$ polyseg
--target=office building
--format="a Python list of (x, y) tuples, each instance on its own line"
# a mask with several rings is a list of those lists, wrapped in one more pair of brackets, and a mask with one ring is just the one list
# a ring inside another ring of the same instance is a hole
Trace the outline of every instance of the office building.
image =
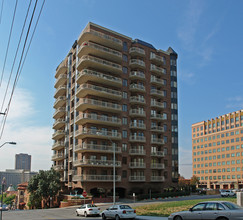
[(31, 155), (20, 153), (21, 154), (16, 154), (15, 157), (15, 168), (16, 170), (21, 169), (22, 169), (26, 171), (31, 171)]
[(113, 170), (113, 152), (115, 148), (116, 184), (116, 192), (121, 197), (135, 193), (160, 192), (171, 187), (176, 187), (178, 180), (178, 121), (177, 98), (177, 53), (170, 47), (165, 51), (157, 49), (150, 44), (137, 39), (133, 40), (129, 37), (89, 22), (64, 59), (57, 68), (55, 75), (56, 80), (55, 85), (54, 122), (53, 126), (54, 132), (53, 137), (54, 143), (52, 147), (53, 153), (52, 161), (55, 169), (61, 172), (63, 184), (70, 190), (81, 189), (96, 195), (100, 193), (107, 195), (112, 194)]
[(200, 186), (204, 188), (219, 189), (243, 188), (243, 110), (240, 110), (217, 117), (210, 120), (199, 122), (192, 125), (192, 141), (193, 175), (196, 175), (200, 181)]

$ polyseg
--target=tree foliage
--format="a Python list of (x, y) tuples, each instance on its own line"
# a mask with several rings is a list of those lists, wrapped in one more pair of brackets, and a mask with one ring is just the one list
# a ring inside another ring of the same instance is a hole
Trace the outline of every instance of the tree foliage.
[(191, 185), (195, 185), (199, 184), (199, 178), (197, 176), (193, 175), (191, 178), (190, 183)]
[(42, 199), (46, 201), (52, 197), (56, 196), (61, 187), (60, 180), (60, 173), (51, 168), (50, 170), (46, 171), (41, 170), (39, 173), (31, 178), (28, 184), (28, 188), (27, 189), (30, 194), (30, 205), (34, 207), (38, 208), (39, 204)]

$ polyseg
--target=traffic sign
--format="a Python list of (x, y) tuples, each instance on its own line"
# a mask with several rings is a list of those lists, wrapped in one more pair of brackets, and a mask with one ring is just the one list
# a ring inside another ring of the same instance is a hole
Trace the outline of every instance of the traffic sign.
[(87, 197), (87, 192), (85, 191), (83, 191), (82, 195), (84, 196), (82, 197)]

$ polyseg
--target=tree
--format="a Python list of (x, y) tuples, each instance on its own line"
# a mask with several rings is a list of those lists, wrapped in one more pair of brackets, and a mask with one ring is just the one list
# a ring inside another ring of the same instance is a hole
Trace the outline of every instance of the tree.
[(200, 181), (198, 180), (200, 179), (196, 176), (194, 175), (191, 177), (190, 184), (194, 186), (198, 185)]
[(4, 204), (11, 205), (13, 203), (16, 196), (17, 195), (9, 195), (11, 196), (6, 196), (3, 201)]
[(178, 180), (178, 184), (180, 188), (181, 189), (185, 189), (187, 184), (186, 185), (186, 181), (184, 177), (183, 176), (179, 176)]
[(30, 194), (30, 204), (28, 205), (38, 208), (39, 204), (39, 201), (43, 200), (46, 207), (47, 202), (51, 197), (55, 197), (60, 189), (61, 189), (60, 178), (60, 173), (51, 168), (50, 170), (46, 171), (41, 170), (38, 174), (32, 177), (29, 182), (28, 185), (27, 189)]

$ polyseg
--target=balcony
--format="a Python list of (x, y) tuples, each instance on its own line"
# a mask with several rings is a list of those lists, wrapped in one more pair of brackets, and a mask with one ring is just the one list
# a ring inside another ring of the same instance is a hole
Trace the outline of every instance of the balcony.
[(159, 132), (160, 133), (164, 132), (164, 128), (161, 126), (151, 126), (151, 129), (150, 130), (154, 132)]
[(165, 180), (164, 176), (151, 176), (151, 182), (164, 182)]
[(64, 166), (62, 165), (55, 165), (53, 166), (54, 170), (59, 171), (63, 171), (64, 170)]
[(143, 60), (135, 59), (131, 59), (129, 63), (130, 67), (133, 68), (140, 68), (145, 69), (145, 62)]
[(138, 109), (130, 109), (129, 114), (130, 117), (146, 117), (146, 115), (145, 111), (142, 111)]
[(145, 169), (146, 168), (146, 164), (145, 163), (137, 162), (130, 162), (129, 164), (129, 168), (138, 168)]
[(52, 147), (52, 150), (57, 150), (55, 151), (59, 150), (64, 149), (65, 145), (64, 141), (58, 141), (54, 143)]
[(145, 93), (145, 87), (143, 85), (135, 84), (130, 84), (129, 90), (132, 92), (140, 92)]
[(164, 144), (164, 140), (160, 138), (151, 138), (151, 144)]
[(166, 116), (165, 118), (162, 114), (155, 114), (154, 116), (154, 114), (150, 116), (150, 119), (157, 120), (161, 121), (166, 120)]
[(87, 55), (83, 56), (82, 56), (79, 61), (77, 67), (78, 71), (80, 71), (89, 67), (102, 71), (107, 72), (111, 72), (115, 74), (119, 75), (122, 73), (122, 69), (121, 65), (115, 63), (102, 59)]
[(121, 50), (123, 45), (121, 40), (117, 38), (111, 36), (94, 30), (90, 30), (89, 32), (86, 31), (82, 32), (78, 40), (78, 44), (80, 45), (85, 41), (90, 41), (98, 43), (115, 49)]
[[(76, 145), (74, 150), (76, 153), (81, 152), (98, 152), (109, 153), (113, 154), (113, 146), (102, 145), (90, 144), (79, 144), (81, 145)], [(115, 149), (115, 153), (121, 153), (121, 149), (120, 147), (116, 147)]]
[[(97, 160), (85, 159), (83, 160), (76, 160), (73, 162), (73, 166), (90, 167), (104, 167), (109, 168), (110, 166), (110, 168), (114, 166), (114, 161), (112, 160)], [(119, 161), (115, 161), (115, 167), (121, 167), (121, 162)]]
[(84, 83), (86, 84), (82, 84), (77, 90), (77, 92), (76, 96), (80, 98), (86, 97), (88, 95), (92, 95), (107, 98), (116, 100), (120, 100), (122, 99), (122, 95), (121, 91), (119, 91), (103, 87), (89, 84)]
[(105, 132), (101, 130), (87, 129), (82, 129), (84, 130), (80, 130), (76, 131), (75, 139), (76, 138), (82, 139), (85, 138), (93, 138), (113, 140), (121, 140), (121, 133), (117, 132), (113, 132), (109, 131)]
[(151, 64), (150, 69), (150, 71), (158, 74), (166, 74), (166, 70), (163, 68), (157, 66), (153, 64)]
[(66, 97), (65, 96), (61, 96), (57, 98), (54, 104), (54, 108), (58, 108), (64, 106), (66, 103)]
[(66, 113), (66, 108), (64, 107), (60, 107), (59, 109), (58, 107), (54, 113), (53, 118), (56, 119), (63, 117)]
[(156, 89), (152, 89), (151, 88), (150, 93), (152, 96), (161, 97), (165, 97), (165, 95), (164, 91), (161, 91)]
[(54, 95), (54, 98), (58, 98), (60, 96), (64, 96), (66, 93), (66, 86), (61, 86), (57, 88)]
[(122, 60), (122, 53), (118, 51), (102, 46), (91, 42), (83, 42), (78, 51), (78, 57), (81, 57), (85, 55), (96, 55), (94, 56), (105, 58), (103, 59), (110, 60), (116, 62), (121, 62)]
[(165, 86), (166, 85), (165, 81), (166, 82), (165, 80), (158, 78), (154, 76), (151, 76), (150, 82), (153, 84), (155, 84), (161, 86), (161, 85)]
[(136, 47), (131, 47), (129, 50), (129, 54), (132, 56), (140, 56), (145, 57), (145, 53), (144, 49)]
[(121, 109), (121, 105), (114, 103), (97, 100), (93, 99), (84, 98), (80, 99), (76, 106), (76, 110), (79, 111), (85, 111), (87, 109), (93, 109), (103, 111), (112, 112), (116, 113), (121, 112), (122, 108)]
[(143, 72), (139, 71), (131, 71), (130, 75), (129, 76), (129, 77), (132, 81), (134, 79), (145, 80), (145, 74)]
[(56, 120), (55, 121), (53, 125), (53, 129), (57, 130), (65, 126), (65, 119), (60, 118)]
[(165, 167), (166, 166), (162, 163), (151, 163), (151, 169), (164, 169)]
[(58, 130), (55, 132), (54, 133), (52, 136), (52, 139), (57, 140), (63, 138), (64, 138), (65, 134), (65, 131), (63, 130)]
[(65, 74), (60, 74), (56, 80), (54, 87), (57, 88), (65, 84), (67, 80), (67, 75)]
[(139, 149), (133, 148), (129, 150), (129, 154), (132, 155), (139, 155), (143, 156), (146, 155), (146, 151), (142, 149)]
[(121, 119), (114, 117), (109, 117), (102, 115), (98, 115), (90, 113), (85, 113), (76, 117), (76, 124), (83, 125), (87, 123), (98, 124), (112, 126), (121, 126)]
[(130, 142), (142, 142), (142, 143), (146, 142), (146, 138), (143, 136), (137, 136), (131, 135), (129, 139)]
[(56, 78), (60, 77), (59, 76), (59, 75), (64, 74), (68, 73), (67, 72), (67, 67), (65, 63), (63, 62), (57, 67), (55, 77)]
[(120, 87), (119, 88), (122, 86), (122, 82), (121, 78), (115, 77), (111, 75), (101, 73), (96, 71), (85, 69), (84, 68), (77, 76), (77, 82), (78, 84), (82, 84), (87, 82), (89, 81), (101, 83), (110, 86)]
[[(80, 182), (78, 181), (87, 182), (113, 182), (113, 175), (81, 175), (83, 176), (79, 175), (75, 175), (74, 177), (73, 175), (73, 181), (75, 181)], [(121, 180), (121, 176), (117, 175), (115, 177), (115, 181), (118, 182), (122, 181)]]
[(145, 182), (145, 176), (129, 176), (129, 182)]
[(62, 153), (57, 153), (59, 154), (54, 154), (52, 157), (52, 161), (55, 161), (64, 160), (64, 154)]
[(165, 108), (165, 103), (162, 103), (157, 101), (151, 100), (151, 107), (163, 109)]
[(143, 98), (141, 98), (137, 96), (131, 96), (130, 99), (130, 103), (133, 104), (141, 104), (145, 105), (146, 103), (145, 99)]
[(142, 123), (132, 122), (131, 121), (129, 128), (132, 129), (138, 129), (145, 130), (146, 129), (146, 125)]
[(151, 53), (150, 56), (150, 60), (159, 65), (163, 64), (164, 66), (165, 64), (165, 58), (157, 55), (155, 53)]
[(154, 151), (156, 152), (151, 152), (151, 156), (162, 157), (164, 157), (164, 152), (162, 151)]

